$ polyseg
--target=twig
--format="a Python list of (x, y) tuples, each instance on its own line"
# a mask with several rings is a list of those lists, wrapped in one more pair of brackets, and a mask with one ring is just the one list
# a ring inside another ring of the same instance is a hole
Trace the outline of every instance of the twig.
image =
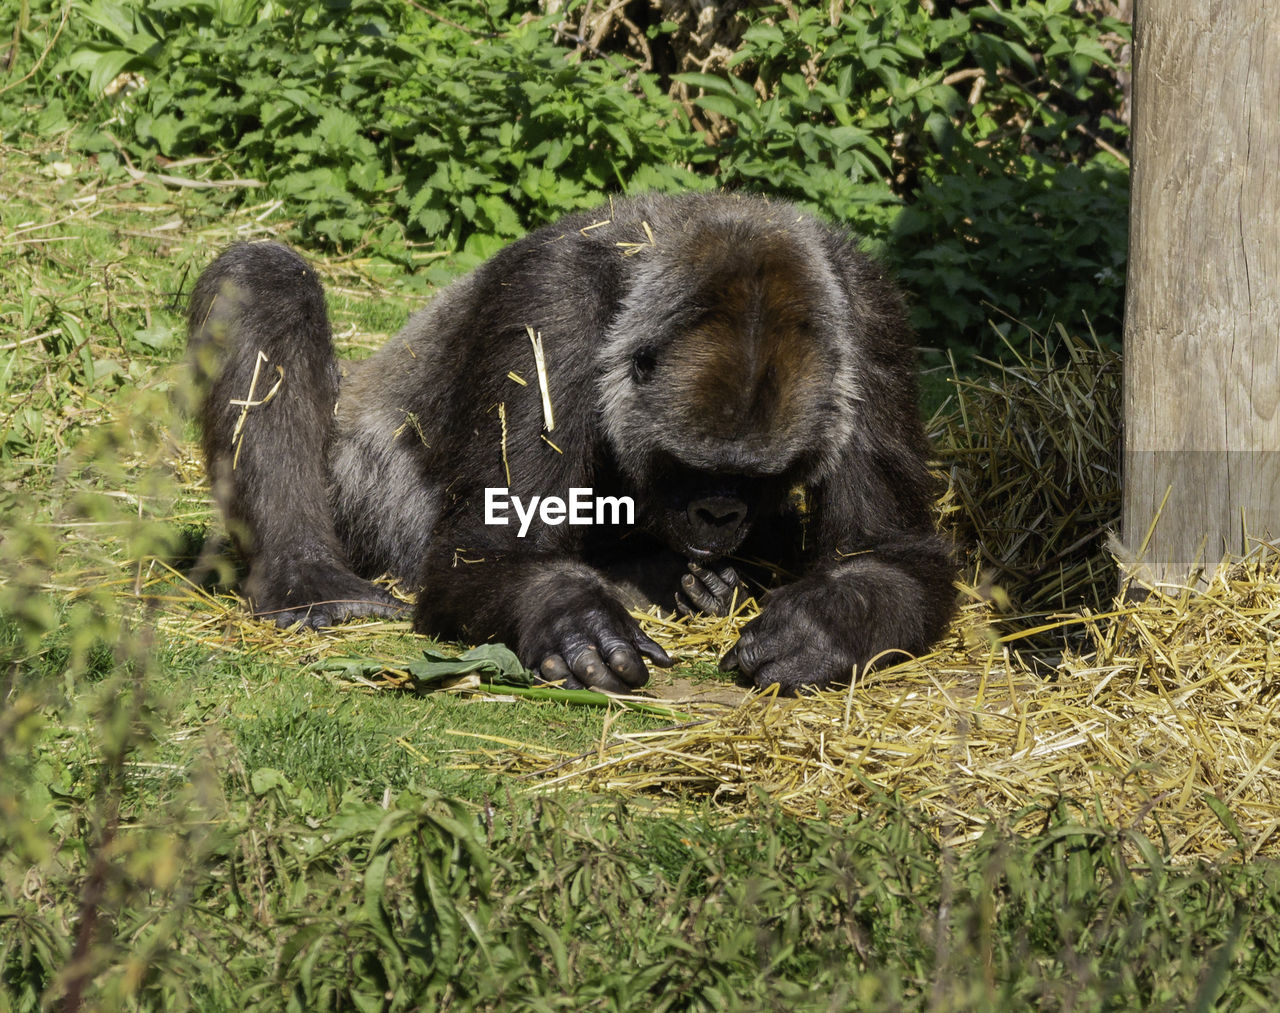
[(41, 341), (46, 338), (54, 337), (59, 335), (63, 332), (61, 328), (55, 328), (55, 329), (13, 342), (7, 343), (0, 345), (0, 351), (6, 351), (13, 350), (19, 347)]

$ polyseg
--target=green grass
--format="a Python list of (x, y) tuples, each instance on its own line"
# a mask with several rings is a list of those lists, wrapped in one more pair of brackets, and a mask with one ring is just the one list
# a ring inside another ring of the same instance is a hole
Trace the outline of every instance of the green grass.
[[(191, 430), (171, 402), (181, 383), (182, 295), (215, 248), (255, 224), (255, 213), (228, 214), (213, 198), (103, 178), (54, 146), (0, 149), (0, 973), (0, 1009), (485, 1009), (1108, 1010), (1267, 1009), (1280, 983), (1280, 884), (1273, 864), (1169, 867), (1153, 843), (1090, 818), (1087, 800), (1043, 802), (1044, 832), (1022, 840), (995, 826), (963, 850), (938, 845), (949, 834), (886, 797), (851, 822), (796, 822), (765, 803), (753, 820), (730, 819), (703, 800), (663, 797), (640, 803), (568, 795), (542, 800), (502, 768), (502, 737), (560, 754), (586, 751), (610, 732), (653, 726), (656, 717), (542, 703), (476, 702), (452, 695), (370, 691), (310, 667), (326, 642), (304, 633), (277, 650), (217, 626), (217, 611), (133, 559), (188, 550), (214, 523), (187, 453)], [(422, 286), (367, 264), (324, 262), (338, 335), (353, 355), (402, 322)], [(395, 627), (336, 634), (354, 648), (408, 660), (424, 643)]]
[[(697, 807), (671, 817), (640, 806), (584, 797), (531, 802), (510, 783), (474, 805), (418, 788), (384, 792), (348, 753), (359, 781), (333, 782), (344, 759), (332, 722), (359, 720), (341, 707), (327, 715), (305, 689), (292, 696), (296, 711), (263, 703), (256, 732), (242, 736), (215, 693), (204, 698), (202, 728), (176, 726), (164, 701), (142, 697), (161, 688), (159, 673), (107, 673), (60, 704), (31, 705), (30, 690), (9, 697), (0, 742), (25, 746), (3, 754), (5, 933), (0, 936), (0, 972), (15, 1007), (33, 1007), (43, 989), (57, 996), (72, 980), (74, 927), (84, 922), (92, 883), (100, 883), (99, 916), (109, 921), (86, 952), (93, 1008), (245, 1008), (656, 1009), (1265, 1009), (1278, 982), (1277, 871), (1273, 864), (1170, 869), (1141, 838), (1078, 823), (1065, 805), (1046, 811), (1043, 835), (1017, 840), (994, 828), (962, 851), (938, 847), (935, 831), (887, 798), (863, 817), (835, 825), (787, 819), (767, 807), (757, 819), (727, 821)], [(246, 762), (273, 737), (280, 744), (272, 760), (310, 740), (331, 744), (299, 757), (321, 767), (292, 774)]]
[[(478, 802), (502, 789), (502, 777), (479, 750), (498, 748), (480, 736), (499, 736), (548, 749), (549, 760), (590, 750), (609, 730), (628, 730), (664, 723), (658, 718), (552, 703), (531, 704), (506, 700), (482, 700), (443, 692), (423, 694), (344, 688), (327, 674), (287, 668), (268, 656), (249, 658), (209, 657), (206, 651), (166, 652), (165, 670), (183, 673), (181, 720), (215, 725), (231, 736), (246, 768), (275, 767), (298, 786), (334, 800), (350, 789), (369, 799), (411, 788), (429, 788)], [(406, 656), (417, 647), (406, 634), (401, 649)]]

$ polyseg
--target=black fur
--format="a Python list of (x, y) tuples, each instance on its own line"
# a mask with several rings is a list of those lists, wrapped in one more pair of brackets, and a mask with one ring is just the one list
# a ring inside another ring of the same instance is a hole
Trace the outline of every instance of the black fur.
[[(722, 608), (738, 578), (724, 558), (758, 556), (790, 569), (798, 578), (773, 593), (721, 665), (788, 690), (840, 680), (888, 651), (922, 652), (940, 635), (953, 608), (953, 566), (947, 546), (932, 530), (925, 442), (917, 416), (913, 353), (900, 297), (847, 236), (784, 204), (725, 194), (623, 200), (532, 233), (444, 291), (371, 359), (351, 366), (339, 388), (318, 279), (297, 255), (276, 244), (233, 245), (198, 281), (189, 319), (198, 373), (211, 382), (203, 404), (204, 449), (217, 495), (250, 568), (246, 591), (255, 612), (318, 626), (395, 607), (367, 578), (390, 572), (420, 588), (414, 627), (424, 632), (467, 640), (502, 639), (548, 678), (620, 692), (645, 684), (645, 660), (670, 664), (623, 608), (630, 587), (670, 601), (683, 575), (683, 610)], [(509, 486), (515, 496), (567, 495), (575, 486), (636, 500), (636, 528), (531, 524), (526, 538), (484, 522), (485, 488)], [(555, 429), (546, 432), (530, 330), (544, 344)], [(284, 371), (280, 388), (266, 404), (243, 408), (259, 350), (266, 356), (252, 400), (260, 400)]]

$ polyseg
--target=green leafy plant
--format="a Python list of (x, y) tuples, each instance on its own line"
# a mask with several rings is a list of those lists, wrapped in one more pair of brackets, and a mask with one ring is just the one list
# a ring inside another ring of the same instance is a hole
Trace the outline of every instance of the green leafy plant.
[(1077, 327), (1086, 312), (1099, 333), (1118, 337), (1126, 245), (1127, 171), (1105, 134), (1122, 146), (1125, 131), (1107, 116), (1120, 105), (1113, 58), (1101, 39), (1123, 40), (1129, 28), (1115, 20), (1081, 15), (1069, 1), (924, 5), (913, 0), (892, 0), (883, 4), (848, 4), (833, 21), (826, 7), (768, 7), (747, 31), (731, 65), (733, 75), (682, 75), (679, 80), (702, 91), (696, 104), (722, 121), (717, 176), (725, 185), (759, 188), (789, 197), (862, 230), (917, 293), (914, 317), (923, 342), (940, 347), (992, 351), (999, 345), (986, 320), (1010, 313), (1042, 332), (1056, 319)]
[(699, 152), (679, 109), (645, 77), (627, 87), (619, 70), (603, 60), (573, 62), (544, 19), (529, 19), (530, 7), (499, 2), (453, 5), (448, 20), (387, 0), (351, 0), (283, 9), (267, 4), (189, 2), (154, 5), (96, 0), (85, 9), (100, 34), (66, 58), (65, 68), (86, 77), (95, 93), (126, 71), (145, 82), (123, 111), (128, 129), (119, 140), (137, 158), (159, 155), (171, 159), (221, 152), (225, 171), (256, 179), (300, 214), (302, 231), (346, 248), (372, 241), (385, 256), (416, 238), (483, 256), (531, 226), (597, 202), (606, 190), (695, 184), (687, 165)]
[(1099, 160), (1084, 165), (1058, 163), (1034, 156), (1020, 156), (1022, 172), (1015, 174), (988, 172), (977, 159), (924, 182), (915, 197), (896, 218), (883, 252), (914, 295), (912, 317), (918, 333), (935, 348), (949, 348), (961, 359), (974, 352), (1001, 354), (1001, 345), (1024, 348), (1031, 334), (1069, 321), (1076, 330), (1090, 330), (1111, 347), (1118, 343), (1122, 327), (1127, 243), (1128, 180), (1126, 170)]
[[(914, 322), (926, 346), (992, 353), (1001, 339), (987, 324), (1013, 314), (1041, 333), (1056, 321), (1113, 338), (1119, 334), (1128, 191), (1115, 56), (1129, 28), (1063, 0), (875, 4), (752, 6), (738, 49), (723, 72), (674, 75), (674, 82), (694, 95), (694, 121), (666, 92), (667, 79), (585, 46), (575, 52), (537, 4), (490, 0), (452, 4), (447, 17), (387, 0), (345, 0), (287, 8), (248, 0), (90, 0), (72, 19), (56, 53), (56, 72), (76, 85), (62, 98), (43, 101), (43, 117), (55, 125), (93, 101), (93, 122), (76, 128), (77, 143), (109, 171), (123, 160), (162, 168), (174, 159), (202, 160), (184, 171), (282, 200), (305, 241), (370, 252), (411, 266), (422, 243), (472, 264), (529, 228), (601, 201), (608, 192), (713, 185), (752, 188), (795, 200), (862, 232), (915, 291)], [(39, 48), (38, 30), (21, 37), (26, 53)]]

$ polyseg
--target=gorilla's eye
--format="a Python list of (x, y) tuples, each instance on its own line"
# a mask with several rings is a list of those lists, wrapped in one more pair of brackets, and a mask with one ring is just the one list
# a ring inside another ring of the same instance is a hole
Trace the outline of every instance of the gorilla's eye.
[(637, 382), (647, 382), (651, 377), (657, 365), (657, 353), (652, 347), (642, 347), (632, 354), (632, 375)]

